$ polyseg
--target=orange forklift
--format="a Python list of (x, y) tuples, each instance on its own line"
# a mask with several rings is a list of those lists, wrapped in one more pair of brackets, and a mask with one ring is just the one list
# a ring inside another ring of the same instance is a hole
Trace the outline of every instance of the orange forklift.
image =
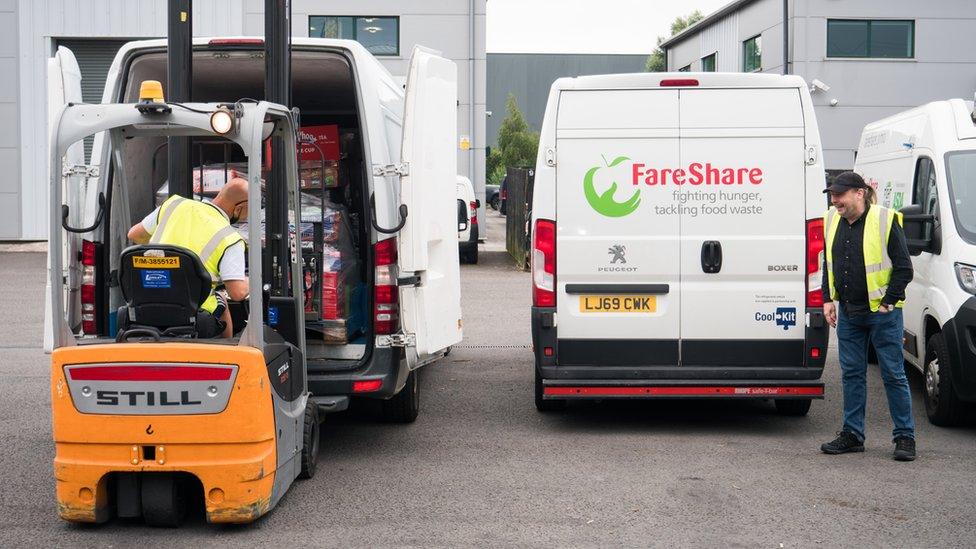
[[(238, 100), (227, 103), (189, 102), (190, 52), (189, 1), (170, 0), (170, 102), (166, 102), (159, 82), (144, 82), (138, 104), (66, 104), (53, 123), (51, 148), (50, 313), (52, 422), (55, 447), (54, 469), (59, 516), (71, 522), (103, 522), (113, 517), (140, 518), (154, 526), (176, 526), (183, 520), (189, 500), (202, 500), (209, 523), (249, 523), (273, 509), (295, 479), (314, 475), (319, 444), (319, 413), (307, 390), (301, 248), (287, 222), (298, 219), (297, 114), (287, 106), (287, 51), (288, 22), (286, 2), (267, 1), (272, 28), (267, 41), (268, 76), (267, 101)], [(193, 199), (190, 145), (214, 147), (247, 163), (248, 201), (247, 253), (249, 297), (230, 305), (237, 331), (231, 338), (205, 339), (197, 313), (215, 286), (199, 257), (187, 248), (156, 244), (130, 246), (114, 237), (80, 251), (86, 281), (101, 281), (98, 299), (118, 307), (111, 330), (95, 337), (69, 325), (62, 253), (68, 234), (104, 230), (106, 235), (118, 233), (117, 227), (131, 223), (131, 205), (119, 180), (138, 181)], [(93, 226), (76, 228), (62, 198), (73, 168), (64, 162), (85, 138), (104, 131), (111, 150), (107, 194)], [(270, 140), (276, 161), (271, 172), (262, 174), (262, 154)], [(155, 152), (168, 148), (167, 171), (155, 165)], [(263, 202), (268, 220), (261, 224)]]

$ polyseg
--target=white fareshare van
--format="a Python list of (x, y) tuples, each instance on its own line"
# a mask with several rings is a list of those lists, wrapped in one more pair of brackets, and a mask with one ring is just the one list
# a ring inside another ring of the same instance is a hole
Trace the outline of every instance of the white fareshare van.
[(569, 399), (686, 397), (693, 398), (772, 398), (782, 414), (804, 415), (812, 399), (824, 396), (821, 379), (829, 333), (822, 315), (820, 264), (823, 250), (824, 176), (818, 127), (806, 84), (800, 77), (759, 74), (685, 73), (647, 73), (563, 78), (552, 85), (541, 133), (532, 211), (532, 327), (536, 372), (535, 401), (540, 410), (554, 409)]
[(879, 202), (886, 207), (898, 209), (904, 213), (904, 224), (914, 268), (914, 278), (907, 288), (904, 309), (904, 354), (906, 361), (924, 374), (926, 411), (931, 423), (948, 426), (963, 419), (968, 404), (976, 403), (976, 222), (976, 115), (973, 102), (953, 99), (926, 104), (864, 126), (854, 169), (878, 191)]
[[(343, 322), (310, 322), (306, 314), (308, 388), (325, 411), (344, 409), (352, 397), (383, 399), (383, 415), (393, 421), (412, 421), (417, 414), (420, 399), (415, 369), (440, 357), (461, 340), (460, 284), (456, 235), (456, 64), (426, 49), (414, 49), (405, 88), (397, 83), (383, 66), (356, 41), (294, 37), (292, 41), (292, 104), (300, 110), (301, 126), (331, 125), (338, 128), (337, 186), (328, 193), (344, 243), (345, 289), (331, 305), (347, 308)], [(143, 147), (128, 147), (124, 164), (141, 168), (122, 178), (112, 170), (104, 134), (95, 137), (89, 166), (76, 154), (77, 165), (66, 166), (67, 177), (84, 179), (68, 186), (87, 190), (67, 196), (64, 224), (78, 231), (68, 245), (66, 304), (75, 334), (97, 339), (113, 336), (116, 311), (123, 301), (113, 277), (85, 277), (83, 272), (114, 272), (127, 241), (126, 232), (154, 208), (157, 193), (166, 183), (166, 140)], [(194, 38), (192, 96), (194, 102), (252, 100), (264, 98), (264, 39), (252, 37)], [(118, 52), (108, 74), (102, 101), (106, 103), (136, 103), (141, 81), (158, 79), (166, 90), (166, 39), (130, 42)], [(73, 54), (62, 46), (50, 62), (51, 100), (55, 105), (80, 98), (80, 80)], [(236, 153), (194, 145), (191, 159), (195, 165), (243, 160)]]

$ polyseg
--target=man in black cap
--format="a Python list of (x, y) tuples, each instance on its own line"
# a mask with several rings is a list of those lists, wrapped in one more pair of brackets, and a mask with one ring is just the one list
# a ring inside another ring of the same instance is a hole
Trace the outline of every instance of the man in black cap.
[(844, 405), (844, 424), (836, 439), (821, 446), (823, 452), (829, 454), (863, 452), (866, 387), (867, 353), (869, 343), (874, 346), (878, 359), (893, 423), (894, 460), (913, 461), (916, 455), (914, 426), (909, 385), (905, 374), (902, 350), (903, 332), (902, 308), (906, 288), (914, 275), (899, 212), (875, 204), (875, 191), (855, 172), (843, 172), (824, 192), (829, 194), (833, 206), (825, 216), (825, 259), (823, 284), (824, 314), (829, 324), (836, 328), (843, 381)]

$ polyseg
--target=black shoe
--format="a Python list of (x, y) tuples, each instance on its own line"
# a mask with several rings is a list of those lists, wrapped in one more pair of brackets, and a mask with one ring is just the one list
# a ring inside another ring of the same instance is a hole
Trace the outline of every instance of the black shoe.
[(912, 437), (902, 436), (894, 439), (895, 447), (893, 455), (893, 459), (900, 461), (913, 461), (916, 457), (916, 446), (915, 441)]
[(864, 452), (863, 442), (859, 441), (855, 435), (849, 431), (844, 430), (838, 433), (838, 436), (832, 441), (821, 445), (822, 452), (833, 455), (854, 452)]

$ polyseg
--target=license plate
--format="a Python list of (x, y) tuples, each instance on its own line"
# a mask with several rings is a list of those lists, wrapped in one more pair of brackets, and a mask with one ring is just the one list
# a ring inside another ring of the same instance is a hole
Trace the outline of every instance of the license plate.
[(656, 295), (583, 295), (579, 299), (580, 312), (587, 313), (625, 312), (630, 313), (652, 313), (656, 311)]

